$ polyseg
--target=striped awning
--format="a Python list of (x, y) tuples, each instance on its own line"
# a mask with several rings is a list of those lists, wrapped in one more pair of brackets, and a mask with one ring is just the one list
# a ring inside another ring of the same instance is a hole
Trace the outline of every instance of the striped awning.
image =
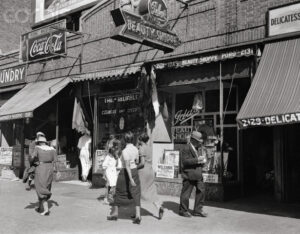
[(253, 126), (270, 126), (296, 123), (300, 123), (300, 42), (300, 38), (268, 44), (266, 45), (259, 66), (247, 95), (238, 115), (237, 119), (240, 128), (245, 128)]
[(53, 79), (45, 81), (41, 81), (29, 83), (22, 89), (1, 106), (0, 111), (0, 121), (5, 121), (12, 120), (16, 119), (29, 118), (33, 117), (33, 111), (40, 106), (49, 100), (69, 84), (71, 80), (68, 78), (62, 78), (58, 79)]
[(89, 80), (104, 80), (109, 79), (109, 80), (113, 79), (117, 79), (121, 78), (126, 77), (129, 75), (135, 74), (141, 71), (141, 68), (143, 63), (135, 63), (137, 64), (133, 64), (124, 66), (115, 67), (98, 71), (81, 74), (73, 76), (70, 78), (74, 81), (72, 82), (77, 82)]

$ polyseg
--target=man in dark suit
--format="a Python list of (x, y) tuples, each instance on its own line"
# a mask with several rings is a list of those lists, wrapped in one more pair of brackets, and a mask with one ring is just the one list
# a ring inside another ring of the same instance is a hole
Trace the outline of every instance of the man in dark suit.
[[(196, 216), (205, 217), (208, 215), (202, 209), (204, 204), (205, 196), (205, 188), (203, 180), (202, 172), (202, 168), (206, 161), (206, 152), (203, 144), (205, 137), (205, 133), (201, 132), (193, 131), (191, 135), (190, 141), (181, 152), (181, 158), (180, 162), (181, 166), (181, 170), (183, 181), (183, 185), (181, 193), (180, 200), (179, 215), (186, 217)], [(194, 210), (192, 214), (189, 211), (189, 199), (191, 194), (194, 187), (196, 187), (196, 192)]]

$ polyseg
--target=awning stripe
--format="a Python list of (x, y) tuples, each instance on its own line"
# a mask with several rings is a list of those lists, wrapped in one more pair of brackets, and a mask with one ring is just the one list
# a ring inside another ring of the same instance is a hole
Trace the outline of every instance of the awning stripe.
[(27, 84), (25, 87), (8, 100), (0, 109), (0, 121), (4, 121), (23, 118), (28, 117), (33, 117), (33, 111), (40, 106), (53, 97), (72, 81), (68, 78), (61, 78), (59, 79), (55, 79), (44, 81), (40, 81)]
[(141, 67), (143, 63), (138, 63), (136, 64), (135, 64), (124, 66), (107, 69), (104, 70), (87, 73), (76, 75), (71, 77), (71, 78), (73, 82), (77, 82), (89, 80), (104, 80), (108, 78), (114, 78), (118, 77), (120, 78), (125, 77), (129, 75), (135, 74), (141, 71)]
[(257, 71), (246, 98), (237, 117), (237, 120), (241, 128), (260, 125), (264, 126), (277, 125), (300, 122), (300, 114), (298, 119), (298, 113), (300, 113), (300, 46), (300, 39), (295, 39), (269, 44), (266, 45)]

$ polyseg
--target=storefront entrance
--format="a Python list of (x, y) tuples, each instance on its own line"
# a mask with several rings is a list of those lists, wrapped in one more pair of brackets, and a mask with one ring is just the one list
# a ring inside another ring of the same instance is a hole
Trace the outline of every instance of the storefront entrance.
[(273, 128), (269, 127), (263, 127), (261, 128), (256, 128), (248, 129), (242, 132), (243, 142), (243, 147), (242, 152), (243, 156), (244, 186), (244, 193), (246, 196), (261, 195), (274, 196), (274, 165), (273, 142)]

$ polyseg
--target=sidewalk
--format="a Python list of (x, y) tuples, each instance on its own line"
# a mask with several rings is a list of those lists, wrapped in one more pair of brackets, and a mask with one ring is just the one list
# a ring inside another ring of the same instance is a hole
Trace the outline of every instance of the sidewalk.
[(186, 218), (177, 215), (179, 198), (168, 196), (160, 196), (161, 200), (164, 201), (165, 213), (163, 220), (159, 221), (156, 217), (153, 217), (152, 212), (156, 215), (157, 212), (151, 204), (147, 203), (142, 203), (142, 223), (139, 225), (133, 225), (130, 216), (133, 212), (132, 207), (127, 207), (120, 210), (120, 216), (118, 221), (107, 221), (106, 217), (109, 213), (109, 206), (102, 203), (99, 198), (104, 194), (104, 189), (90, 189), (88, 185), (80, 182), (64, 183), (53, 183), (53, 195), (50, 201), (51, 213), (48, 217), (41, 216), (33, 209), (37, 207), (37, 198), (34, 189), (30, 191), (25, 191), (23, 182), (17, 181), (0, 180), (0, 233), (6, 234), (15, 233), (56, 233), (144, 233), (170, 233), (174, 234), (179, 233), (247, 233), (299, 233), (300, 227), (299, 216), (299, 206), (297, 212), (290, 213), (286, 206), (278, 207), (269, 207), (270, 204), (266, 204), (267, 208), (260, 204), (254, 201), (247, 202), (240, 200), (224, 203), (208, 203), (204, 210), (210, 215), (206, 218), (200, 218), (198, 217)]

